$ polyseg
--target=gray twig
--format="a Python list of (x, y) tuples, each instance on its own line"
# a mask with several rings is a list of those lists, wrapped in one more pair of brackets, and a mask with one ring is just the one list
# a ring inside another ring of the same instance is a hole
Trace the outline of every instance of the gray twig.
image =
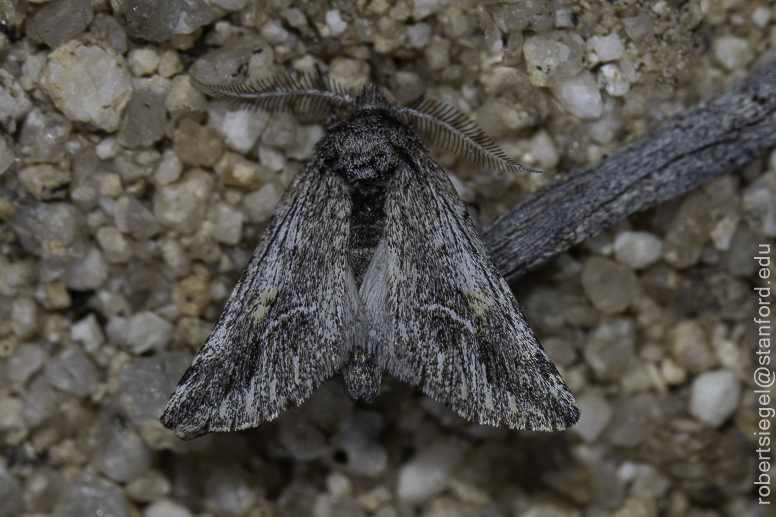
[(530, 195), (514, 208), (497, 218), (484, 229), (483, 238), (496, 264), (506, 278), (514, 280), (576, 244), (595, 235), (625, 217), (695, 188), (717, 175), (748, 163), (761, 156), (776, 143), (776, 61), (747, 77), (722, 94), (693, 106), (660, 124), (647, 134), (623, 146), (610, 156)]

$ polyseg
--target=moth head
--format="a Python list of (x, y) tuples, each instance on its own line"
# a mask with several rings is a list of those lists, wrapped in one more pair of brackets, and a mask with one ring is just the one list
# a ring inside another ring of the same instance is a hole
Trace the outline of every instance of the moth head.
[(386, 99), (379, 87), (373, 84), (365, 84), (354, 101), (354, 107), (356, 110), (377, 109), (390, 109), (391, 105)]

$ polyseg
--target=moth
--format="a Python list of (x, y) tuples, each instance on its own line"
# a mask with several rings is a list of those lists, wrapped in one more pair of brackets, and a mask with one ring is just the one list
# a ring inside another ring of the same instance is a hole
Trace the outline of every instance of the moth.
[(379, 394), (383, 370), (412, 385), (475, 423), (529, 430), (559, 431), (576, 423), (580, 414), (570, 391), (527, 324), (510, 289), (491, 260), (447, 174), (430, 157), (417, 132), (431, 135), (433, 141), (477, 163), (501, 170), (528, 171), (510, 159), (465, 115), (427, 99), (408, 107), (388, 102), (377, 86), (367, 85), (357, 92), (346, 91), (317, 76), (302, 76), (235, 85), (203, 85), (216, 96), (267, 110), (324, 108), (333, 114), (313, 156), (288, 187), (213, 330), (172, 395), (161, 421), (181, 438), (190, 439), (214, 431), (232, 431), (254, 427), (277, 417), (283, 410), (303, 403), (323, 381), (339, 373), (351, 399), (369, 403)]

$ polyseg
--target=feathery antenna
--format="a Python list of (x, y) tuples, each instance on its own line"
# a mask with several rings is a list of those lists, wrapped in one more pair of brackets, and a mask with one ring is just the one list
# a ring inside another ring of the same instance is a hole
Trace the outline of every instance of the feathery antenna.
[[(284, 74), (243, 83), (231, 84), (211, 84), (203, 83), (192, 77), (193, 81), (209, 91), (214, 97), (226, 100), (238, 107), (274, 112), (293, 110), (299, 113), (318, 113), (338, 108), (350, 111), (358, 109), (356, 102), (358, 96), (324, 77), (320, 71), (296, 75)], [(410, 106), (391, 104), (391, 109), (398, 114), (405, 116), (408, 122), (433, 143), (475, 164), (504, 172), (540, 172), (528, 168), (510, 159), (487, 134), (464, 114), (453, 108), (435, 101), (421, 98)]]
[(407, 107), (401, 106), (394, 107), (397, 111), (406, 115), (412, 125), (420, 132), (430, 138), (433, 143), (479, 166), (485, 166), (503, 172), (516, 172), (531, 173), (542, 172), (530, 169), (510, 159), (484, 131), (478, 126), (465, 114), (452, 107), (427, 99), (422, 98)]
[(193, 78), (191, 79), (209, 91), (214, 97), (225, 100), (240, 108), (258, 109), (269, 112), (279, 112), (291, 110), (307, 113), (325, 112), (334, 107), (349, 107), (355, 98), (337, 84), (329, 81), (317, 71), (313, 73), (305, 73), (295, 76), (288, 74), (281, 74), (271, 78), (264, 78), (243, 83), (229, 84), (213, 84), (203, 83)]

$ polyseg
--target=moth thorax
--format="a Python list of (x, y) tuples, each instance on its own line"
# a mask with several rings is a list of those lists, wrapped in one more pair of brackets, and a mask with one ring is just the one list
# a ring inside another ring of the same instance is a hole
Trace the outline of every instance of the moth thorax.
[(388, 145), (381, 145), (377, 144), (372, 146), (365, 152), (344, 153), (339, 156), (335, 168), (353, 188), (361, 184), (385, 183), (396, 169), (397, 163), (395, 154)]

